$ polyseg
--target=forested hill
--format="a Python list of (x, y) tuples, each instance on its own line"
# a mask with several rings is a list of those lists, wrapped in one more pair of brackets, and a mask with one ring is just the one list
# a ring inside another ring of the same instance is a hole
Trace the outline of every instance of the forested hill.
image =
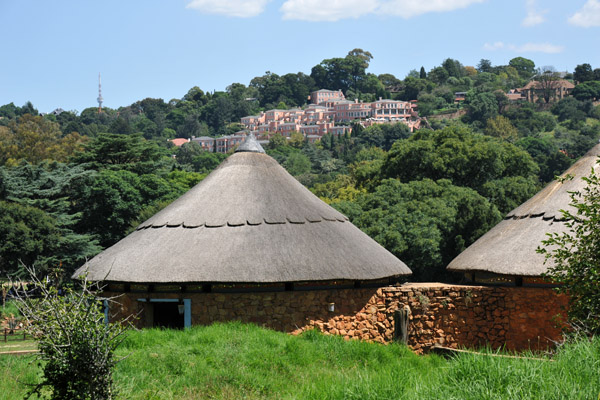
[[(474, 67), (464, 66), (457, 60), (447, 59), (429, 72), (417, 67), (402, 80), (391, 74), (374, 75), (368, 72), (371, 53), (356, 48), (343, 58), (325, 59), (307, 74), (301, 72), (281, 75), (269, 73), (251, 80), (248, 86), (235, 82), (223, 92), (205, 92), (195, 86), (180, 99), (165, 100), (148, 98), (118, 109), (90, 107), (80, 113), (65, 111), (40, 116), (32, 103), (19, 107), (11, 103), (0, 107), (0, 276), (19, 272), (21, 262), (44, 270), (62, 265), (68, 273), (108, 245), (115, 243), (134, 227), (190, 188), (221, 162), (227, 155), (205, 152), (196, 142), (170, 148), (168, 140), (176, 137), (217, 136), (240, 131), (239, 118), (273, 108), (302, 107), (311, 91), (323, 88), (343, 91), (347, 98), (371, 101), (380, 97), (403, 100), (418, 100), (419, 115), (429, 117), (430, 128), (411, 133), (403, 124), (371, 126), (365, 129), (355, 122), (352, 134), (339, 137), (325, 135), (320, 142), (309, 144), (297, 133), (288, 140), (273, 134), (267, 151), (313, 192), (349, 216), (354, 223), (408, 264), (417, 279), (446, 280), (445, 264), (499, 221), (503, 215), (532, 195), (594, 145), (600, 136), (600, 107), (595, 103), (600, 97), (600, 70), (583, 63), (572, 72), (560, 76), (550, 67), (537, 68), (532, 60), (518, 57), (499, 67), (483, 59)], [(506, 94), (531, 82), (556, 81), (563, 79), (577, 84), (570, 95), (562, 99), (552, 96), (540, 96), (536, 102), (510, 101)], [(438, 116), (461, 110), (461, 119), (448, 120)]]

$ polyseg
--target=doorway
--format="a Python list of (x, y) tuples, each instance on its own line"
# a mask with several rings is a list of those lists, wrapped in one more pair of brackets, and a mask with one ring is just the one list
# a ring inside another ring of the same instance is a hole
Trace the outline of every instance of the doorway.
[(179, 312), (180, 305), (175, 302), (157, 302), (150, 305), (153, 307), (153, 327), (167, 328), (172, 329), (184, 329), (184, 314)]
[(187, 298), (182, 299), (146, 298), (141, 298), (136, 300), (142, 304), (142, 309), (145, 316), (145, 320), (144, 327), (149, 328), (158, 327), (172, 329), (181, 329), (191, 327), (191, 299)]

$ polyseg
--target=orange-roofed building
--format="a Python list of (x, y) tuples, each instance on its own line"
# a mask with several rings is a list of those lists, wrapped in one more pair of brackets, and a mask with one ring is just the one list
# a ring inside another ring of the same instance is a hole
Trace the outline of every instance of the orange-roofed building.
[(174, 139), (168, 140), (175, 145), (173, 146), (180, 147), (184, 144), (189, 142), (190, 140), (191, 139), (183, 138), (176, 138)]

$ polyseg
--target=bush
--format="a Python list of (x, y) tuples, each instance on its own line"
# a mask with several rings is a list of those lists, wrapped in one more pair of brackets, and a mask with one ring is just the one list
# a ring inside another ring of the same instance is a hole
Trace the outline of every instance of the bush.
[(576, 325), (583, 327), (588, 333), (596, 334), (600, 333), (600, 266), (600, 199), (600, 177), (593, 170), (590, 176), (582, 178), (588, 185), (581, 191), (571, 193), (571, 205), (576, 209), (575, 213), (568, 210), (561, 210), (569, 231), (561, 234), (555, 233), (542, 243), (546, 246), (537, 250), (555, 263), (549, 269), (547, 275), (552, 281), (562, 284), (558, 290), (569, 294), (570, 298), (569, 317)]
[[(36, 394), (41, 397), (47, 395), (48, 399), (95, 400), (112, 399), (114, 395), (112, 369), (117, 361), (112, 354), (123, 338), (127, 328), (126, 321), (122, 324), (106, 324), (102, 305), (103, 299), (97, 296), (89, 282), (84, 279), (79, 290), (68, 288), (59, 290), (48, 278), (38, 279), (30, 269), (30, 282), (39, 287), (40, 298), (19, 298), (17, 303), (21, 313), (28, 320), (27, 331), (39, 339), (38, 345), (40, 352), (37, 363), (43, 372), (43, 380), (30, 390), (29, 395)], [(47, 387), (51, 392), (41, 390)]]

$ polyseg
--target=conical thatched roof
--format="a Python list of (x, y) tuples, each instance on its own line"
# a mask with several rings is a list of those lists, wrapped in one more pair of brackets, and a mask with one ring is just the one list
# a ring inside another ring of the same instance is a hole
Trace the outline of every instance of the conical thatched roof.
[(177, 282), (251, 282), (255, 283), (342, 280), (371, 280), (411, 274), (406, 265), (349, 222), (346, 217), (320, 200), (285, 171), (274, 159), (252, 146), (244, 145), (242, 149), (229, 157), (205, 179), (177, 200), (142, 224), (132, 233), (94, 258), (73, 275), (78, 276), (88, 268), (88, 278), (95, 281), (164, 283)]
[(585, 187), (585, 183), (581, 178), (589, 175), (592, 169), (598, 171), (600, 166), (597, 162), (600, 155), (600, 145), (597, 145), (573, 165), (562, 176), (572, 175), (573, 179), (561, 183), (555, 180), (526, 202), (509, 213), (501, 222), (471, 245), (448, 265), (448, 270), (457, 271), (482, 271), (505, 275), (528, 276), (541, 276), (551, 265), (549, 261), (544, 265), (544, 256), (535, 251), (547, 237), (546, 233), (556, 233), (565, 232), (567, 228), (562, 218), (561, 209), (571, 209), (569, 192), (578, 191)]

